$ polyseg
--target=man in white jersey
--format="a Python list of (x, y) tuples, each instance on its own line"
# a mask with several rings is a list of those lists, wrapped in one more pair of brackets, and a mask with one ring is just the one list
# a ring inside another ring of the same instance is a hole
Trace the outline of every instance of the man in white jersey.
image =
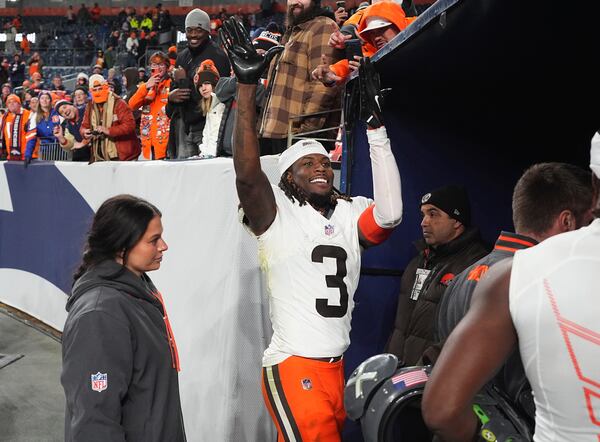
[(360, 69), (364, 119), (369, 125), (368, 135), (373, 172), (375, 202), (365, 197), (347, 197), (332, 189), (333, 173), (327, 151), (316, 140), (302, 140), (289, 147), (279, 158), (280, 184), (272, 187), (260, 166), (256, 122), (255, 90), (261, 74), (276, 50), (271, 49), (264, 58), (257, 54), (245, 30), (236, 20), (227, 20), (220, 34), (238, 81), (238, 111), (234, 134), (234, 163), (237, 189), (241, 204), (244, 225), (258, 238), (260, 263), (267, 280), (273, 335), (272, 340), (263, 357), (263, 396), (278, 431), (278, 441), (339, 441), (345, 414), (343, 406), (344, 377), (342, 355), (348, 346), (353, 297), (359, 278), (362, 248), (383, 242), (400, 221), (402, 214), (400, 176), (382, 120), (377, 75), (370, 62), (363, 62)]
[[(516, 252), (514, 258), (502, 261), (490, 268), (475, 290), (470, 310), (450, 335), (425, 389), (422, 407), (423, 417), (430, 428), (444, 441), (472, 441), (481, 431), (471, 405), (475, 394), (502, 364), (514, 346), (518, 344), (527, 377), (533, 389), (536, 408), (534, 442), (598, 442), (600, 435), (600, 341), (600, 310), (598, 276), (600, 272), (600, 219), (595, 219), (588, 227), (554, 236), (533, 247)], [(593, 174), (595, 216), (600, 215), (600, 144), (592, 142), (590, 166)]]

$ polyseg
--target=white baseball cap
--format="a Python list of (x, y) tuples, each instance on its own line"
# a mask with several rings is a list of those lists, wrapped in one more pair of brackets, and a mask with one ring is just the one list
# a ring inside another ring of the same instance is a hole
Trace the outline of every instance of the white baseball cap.
[(366, 18), (367, 27), (360, 32), (360, 35), (376, 29), (387, 27), (393, 24), (390, 20), (382, 17), (370, 16)]
[(590, 168), (599, 179), (600, 177), (600, 133), (596, 132), (593, 137), (591, 141), (590, 160)]
[(280, 176), (283, 176), (290, 166), (299, 159), (305, 156), (313, 154), (321, 154), (328, 157), (328, 153), (321, 143), (312, 139), (304, 139), (295, 143), (282, 153), (278, 162), (278, 167), (280, 172)]
[(93, 74), (89, 79), (89, 84), (91, 88), (95, 87), (96, 85), (100, 85), (106, 83), (107, 81), (102, 75), (98, 74)]

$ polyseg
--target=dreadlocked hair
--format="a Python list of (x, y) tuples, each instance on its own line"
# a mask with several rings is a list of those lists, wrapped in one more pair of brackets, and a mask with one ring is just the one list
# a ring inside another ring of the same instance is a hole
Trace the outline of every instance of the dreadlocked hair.
[[(282, 176), (278, 185), (280, 189), (284, 191), (285, 195), (293, 202), (297, 200), (300, 206), (306, 205), (308, 201), (308, 197), (302, 189), (294, 182), (287, 179), (287, 171)], [(349, 196), (343, 194), (333, 186), (333, 189), (328, 206), (327, 208), (332, 209), (336, 207), (338, 199), (340, 199), (351, 202), (352, 198)]]

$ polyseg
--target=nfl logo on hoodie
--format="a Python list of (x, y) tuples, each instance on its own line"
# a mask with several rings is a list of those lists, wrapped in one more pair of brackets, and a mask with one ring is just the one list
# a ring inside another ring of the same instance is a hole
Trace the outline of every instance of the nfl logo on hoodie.
[(93, 391), (101, 392), (107, 389), (107, 374), (98, 372), (99, 373), (93, 374), (91, 376), (91, 387)]

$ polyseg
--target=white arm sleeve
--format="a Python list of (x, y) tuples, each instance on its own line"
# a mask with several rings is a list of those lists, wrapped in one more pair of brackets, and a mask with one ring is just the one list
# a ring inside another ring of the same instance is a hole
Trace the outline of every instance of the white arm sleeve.
[(372, 168), (375, 208), (374, 209), (374, 217), (377, 224), (381, 227), (386, 229), (393, 228), (401, 222), (402, 218), (403, 210), (400, 175), (395, 158), (392, 152), (390, 142), (387, 136), (386, 128), (383, 126), (379, 128), (371, 130), (367, 130), (367, 136), (370, 147), (370, 155)]

